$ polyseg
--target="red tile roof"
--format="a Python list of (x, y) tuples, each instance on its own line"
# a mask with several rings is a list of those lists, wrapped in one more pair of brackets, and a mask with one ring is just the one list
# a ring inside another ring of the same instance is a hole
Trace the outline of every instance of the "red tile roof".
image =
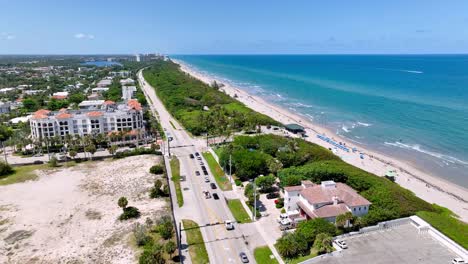
[(66, 97), (68, 96), (62, 95), (55, 95), (51, 97), (54, 99), (61, 100), (68, 98)]
[(106, 100), (104, 103), (104, 105), (108, 105), (115, 104), (115, 102), (110, 100)]
[(39, 110), (34, 113), (32, 118), (35, 119), (42, 119), (47, 118), (49, 113), (50, 113), (50, 111), (45, 109), (41, 109)]
[(332, 205), (326, 205), (320, 208), (314, 210), (314, 214), (319, 217), (322, 218), (331, 217), (335, 217), (339, 215), (343, 214), (347, 212), (350, 212), (345, 204), (341, 203), (342, 204)]
[(303, 187), (300, 185), (296, 186), (288, 186), (284, 187), (284, 190), (288, 192), (296, 191), (300, 191), (303, 190)]
[(130, 108), (140, 111), (138, 110), (142, 110), (141, 104), (136, 100), (134, 99), (129, 99), (127, 103)]
[(71, 116), (73, 115), (65, 112), (61, 112), (63, 113), (60, 113), (57, 115), (56, 116), (57, 119), (65, 119), (73, 117)]
[(103, 113), (98, 111), (93, 111), (86, 114), (90, 117), (98, 117), (103, 115)]
[(312, 187), (307, 188), (301, 191), (301, 195), (308, 200), (309, 203), (314, 204), (322, 203), (333, 202), (333, 197), (336, 196), (340, 202), (344, 202), (346, 205), (351, 206), (367, 205), (371, 204), (370, 202), (360, 195), (354, 190), (350, 187), (345, 184), (341, 183), (336, 183), (336, 187), (329, 187), (325, 188), (320, 185), (316, 185)]

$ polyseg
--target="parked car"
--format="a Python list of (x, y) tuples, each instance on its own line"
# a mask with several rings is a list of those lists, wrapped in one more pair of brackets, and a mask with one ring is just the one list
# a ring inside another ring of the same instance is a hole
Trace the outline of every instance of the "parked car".
[(339, 247), (343, 249), (347, 249), (348, 247), (345, 241), (339, 240), (335, 240), (335, 242)]
[(207, 171), (205, 170), (203, 170), (204, 175), (207, 176), (209, 175)]
[(219, 195), (218, 197), (217, 193), (213, 193), (213, 197), (215, 200), (219, 200)]
[(208, 178), (206, 175), (205, 180), (205, 182), (210, 182), (209, 176)]
[(217, 187), (215, 183), (210, 183), (211, 190), (212, 189), (217, 189)]
[(198, 155), (197, 160), (201, 161), (202, 159), (200, 155), (199, 157)]
[(206, 199), (210, 199), (211, 197), (210, 193), (207, 191), (203, 191), (204, 194)]
[(188, 156), (192, 159), (194, 159), (194, 155), (192, 154), (191, 154)]
[(234, 228), (234, 223), (232, 221), (228, 220), (225, 221), (225, 226), (227, 230), (233, 230)]
[(198, 176), (200, 176), (200, 172), (199, 171), (195, 171), (195, 175)]
[(203, 171), (206, 171), (207, 170), (205, 166), (202, 165), (201, 167)]
[(249, 263), (249, 260), (247, 256), (244, 252), (241, 252), (239, 255), (240, 258), (242, 263)]
[(267, 199), (274, 199), (279, 197), (279, 193), (278, 192), (274, 192), (272, 193), (268, 193), (266, 196)]
[(197, 152), (195, 152), (195, 156), (197, 156), (198, 158), (199, 154), (198, 152)]
[(40, 160), (36, 160), (32, 163), (35, 164), (42, 164), (45, 162)]
[(202, 167), (204, 165), (203, 161), (200, 161), (199, 163)]
[(461, 258), (458, 257), (451, 260), (453, 261), (450, 263), (455, 264), (462, 264), (467, 263)]

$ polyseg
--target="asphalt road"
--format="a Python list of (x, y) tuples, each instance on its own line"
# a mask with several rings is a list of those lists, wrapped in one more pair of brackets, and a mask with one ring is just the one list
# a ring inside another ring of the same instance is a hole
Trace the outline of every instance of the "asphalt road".
[[(227, 231), (223, 223), (226, 220), (235, 220), (225, 202), (223, 193), (221, 189), (212, 190), (206, 182), (198, 160), (189, 158), (190, 153), (200, 152), (200, 157), (202, 152), (207, 150), (206, 143), (203, 139), (192, 138), (167, 111), (157, 96), (154, 89), (145, 81), (140, 70), (138, 77), (141, 86), (153, 111), (157, 111), (162, 127), (174, 138), (170, 143), (171, 149), (170, 153), (178, 158), (180, 162), (180, 167), (181, 175), (186, 175), (186, 180), (181, 183), (184, 199), (184, 204), (180, 209), (175, 203), (174, 208), (174, 213), (177, 223), (184, 219), (190, 219), (196, 221), (200, 227), (210, 259), (210, 263), (241, 263), (239, 256), (240, 252), (245, 252), (248, 256), (250, 263), (255, 263), (252, 252), (246, 243), (251, 239), (247, 234), (246, 226), (236, 224), (234, 230)], [(206, 199), (202, 191), (216, 192), (220, 199), (216, 200), (212, 198)], [(162, 148), (167, 155), (167, 140)], [(216, 183), (210, 171), (209, 175), (210, 181)], [(208, 170), (210, 169), (202, 156), (202, 160)], [(194, 171), (200, 171), (201, 176), (196, 176)], [(185, 236), (184, 231), (181, 236)], [(189, 257), (185, 252), (185, 257)], [(175, 128), (170, 123), (174, 124)]]

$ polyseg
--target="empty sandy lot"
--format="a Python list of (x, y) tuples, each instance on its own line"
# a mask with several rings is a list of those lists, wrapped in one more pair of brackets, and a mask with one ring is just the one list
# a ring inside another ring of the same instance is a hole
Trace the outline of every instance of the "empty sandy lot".
[[(38, 171), (39, 180), (4, 186), (0, 186), (0, 263), (136, 263), (136, 253), (129, 243), (132, 227), (137, 221), (142, 223), (148, 217), (154, 217), (167, 210), (168, 203), (161, 199), (149, 199), (148, 192), (156, 177), (148, 172), (150, 167), (159, 162), (160, 157), (145, 155), (116, 160), (112, 160), (81, 164), (73, 167), (59, 169), (52, 171)], [(139, 208), (142, 214), (140, 219), (121, 222), (117, 218), (122, 211), (117, 205), (117, 199), (122, 196), (126, 196), (130, 205)]]

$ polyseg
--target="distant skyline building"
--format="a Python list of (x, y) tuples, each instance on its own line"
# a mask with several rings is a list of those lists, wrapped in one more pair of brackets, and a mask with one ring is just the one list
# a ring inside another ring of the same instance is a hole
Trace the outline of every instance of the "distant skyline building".
[(136, 61), (139, 62), (141, 61), (140, 56), (140, 54), (136, 54), (135, 57), (136, 57)]

